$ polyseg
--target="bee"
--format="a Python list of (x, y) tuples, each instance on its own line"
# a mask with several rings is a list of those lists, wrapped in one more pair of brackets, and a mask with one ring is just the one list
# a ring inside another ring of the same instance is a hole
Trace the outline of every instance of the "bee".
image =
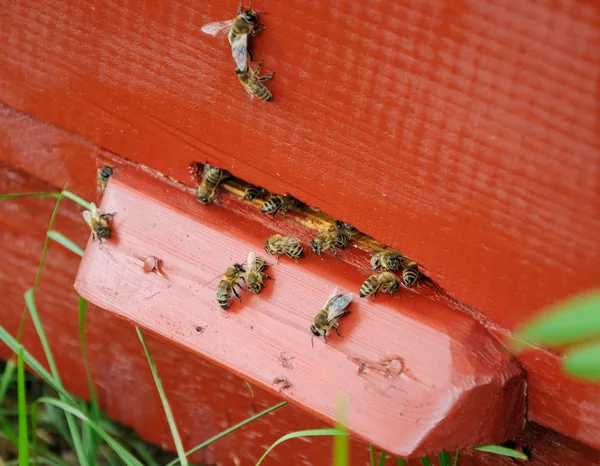
[(296, 207), (298, 205), (298, 201), (292, 196), (288, 195), (271, 195), (269, 199), (265, 202), (261, 208), (261, 212), (271, 215), (274, 217), (280, 212), (286, 217), (287, 211), (288, 209)]
[(251, 201), (260, 196), (264, 193), (264, 189), (262, 188), (257, 187), (253, 185), (249, 184), (246, 189), (244, 195), (244, 199)]
[(212, 167), (207, 163), (205, 163), (202, 173), (202, 180), (197, 191), (197, 200), (203, 204), (207, 204), (214, 195), (219, 199), (218, 194), (216, 192), (216, 188), (221, 181), (231, 176), (231, 174), (225, 170), (216, 167)]
[(263, 281), (263, 278), (273, 279), (264, 272), (269, 266), (262, 257), (258, 256), (254, 253), (250, 252), (247, 259), (247, 265), (248, 269), (246, 277), (246, 281), (248, 289), (251, 293), (258, 294), (263, 289), (265, 285)]
[(351, 240), (351, 236), (336, 229), (336, 230), (326, 232), (319, 235), (310, 243), (311, 250), (320, 257), (324, 251), (331, 250), (334, 256), (338, 257), (336, 248), (344, 249)]
[(360, 298), (371, 296), (374, 301), (379, 291), (386, 291), (393, 296), (400, 286), (400, 282), (394, 274), (390, 272), (382, 272), (384, 273), (371, 275), (362, 285), (360, 289)]
[(358, 230), (348, 223), (337, 220), (334, 225), (335, 229), (336, 230), (345, 234), (349, 236), (353, 236), (357, 234)]
[[(316, 315), (310, 328), (314, 336), (318, 337), (323, 336), (326, 343), (327, 341), (327, 336), (333, 327), (338, 335), (342, 337), (339, 332), (338, 321), (352, 312), (347, 309), (353, 297), (353, 293), (337, 293), (337, 288), (328, 299), (320, 311)], [(311, 338), (311, 343), (315, 344)]]
[(228, 31), (228, 38), (231, 48), (233, 58), (236, 64), (237, 69), (241, 71), (246, 68), (247, 56), (253, 61), (253, 57), (248, 45), (248, 35), (255, 36), (266, 29), (264, 25), (258, 22), (258, 13), (252, 10), (251, 1), (249, 7), (246, 11), (241, 3), (236, 16), (233, 20), (212, 22), (206, 24), (201, 27), (202, 32), (214, 36), (221, 32)]
[(89, 226), (92, 232), (93, 242), (96, 238), (101, 242), (109, 239), (112, 233), (109, 227), (109, 221), (115, 215), (114, 213), (108, 214), (104, 214), (96, 207), (95, 203), (91, 203), (89, 211), (83, 211), (83, 217), (85, 221)]
[(404, 266), (402, 273), (402, 277), (407, 286), (411, 286), (418, 280), (420, 276), (420, 272), (418, 270), (418, 263), (411, 261)]
[(370, 263), (374, 271), (380, 268), (384, 271), (396, 271), (400, 270), (402, 266), (402, 262), (403, 258), (401, 254), (396, 251), (389, 249), (375, 253), (371, 258)]
[(230, 307), (233, 294), (241, 303), (241, 299), (235, 288), (237, 285), (241, 290), (240, 280), (245, 281), (245, 280), (242, 274), (246, 270), (239, 264), (234, 264), (233, 266), (228, 268), (223, 276), (223, 278), (219, 283), (217, 289), (217, 301), (220, 307), (224, 310), (226, 310)]
[(103, 168), (98, 171), (97, 180), (98, 183), (100, 187), (102, 194), (105, 190), (109, 179), (114, 173), (114, 171), (113, 167), (109, 166), (104, 166)]
[(269, 253), (276, 256), (279, 263), (279, 256), (284, 254), (291, 258), (298, 263), (298, 258), (303, 257), (304, 252), (299, 240), (295, 238), (282, 236), (278, 234), (276, 234), (266, 239), (264, 247)]
[(262, 65), (262, 60), (257, 66), (255, 70), (253, 70), (247, 65), (243, 70), (235, 68), (239, 80), (248, 94), (252, 98), (256, 97), (264, 101), (272, 101), (272, 95), (268, 88), (262, 83), (270, 79), (274, 76), (274, 72), (259, 78), (260, 69)]

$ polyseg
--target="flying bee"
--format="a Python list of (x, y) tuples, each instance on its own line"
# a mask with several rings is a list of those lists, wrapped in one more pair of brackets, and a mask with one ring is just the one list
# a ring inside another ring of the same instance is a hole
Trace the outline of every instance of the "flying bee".
[(252, 10), (252, 5), (250, 1), (249, 9), (245, 10), (241, 2), (236, 16), (233, 20), (212, 22), (206, 24), (201, 27), (201, 31), (214, 37), (221, 32), (228, 31), (228, 39), (231, 47), (232, 53), (237, 69), (241, 71), (246, 68), (247, 56), (253, 61), (253, 57), (248, 45), (248, 35), (255, 36), (266, 29), (264, 25), (258, 22), (258, 13)]
[(400, 282), (394, 274), (390, 272), (382, 272), (384, 273), (371, 275), (362, 285), (360, 289), (360, 298), (371, 296), (374, 301), (379, 291), (384, 291), (389, 293), (393, 296), (400, 286)]
[(389, 249), (385, 249), (387, 250), (380, 251), (374, 254), (371, 258), (370, 263), (374, 271), (380, 268), (384, 271), (397, 271), (401, 269), (403, 257), (399, 252)]
[(402, 273), (402, 277), (407, 286), (411, 286), (416, 283), (420, 276), (420, 272), (418, 270), (418, 263), (411, 261), (404, 266)]
[(105, 166), (98, 171), (97, 180), (98, 184), (100, 187), (102, 194), (105, 190), (109, 179), (114, 173), (114, 171), (113, 167), (109, 166)]
[(253, 185), (249, 184), (246, 189), (244, 195), (244, 199), (251, 201), (260, 196), (264, 193), (264, 188), (260, 188)]
[(298, 205), (298, 201), (292, 196), (288, 195), (271, 195), (269, 199), (265, 202), (261, 208), (261, 212), (275, 217), (280, 211), (286, 218), (287, 214), (287, 210), (295, 207)]
[(89, 211), (84, 211), (82, 216), (91, 229), (93, 241), (97, 239), (101, 242), (109, 239), (112, 233), (109, 227), (109, 221), (115, 215), (114, 213), (108, 214), (104, 214), (96, 207), (95, 203), (91, 203)]
[(237, 285), (241, 290), (240, 280), (245, 281), (245, 280), (242, 274), (246, 271), (240, 264), (234, 264), (233, 266), (228, 268), (223, 276), (223, 278), (219, 283), (217, 289), (217, 301), (219, 305), (223, 310), (226, 310), (230, 307), (233, 294), (241, 303), (241, 299), (235, 288)]
[(269, 266), (262, 257), (258, 256), (254, 253), (250, 252), (247, 259), (247, 269), (246, 282), (249, 291), (257, 295), (265, 286), (262, 278), (273, 279), (264, 272)]
[(298, 263), (298, 258), (303, 257), (304, 252), (299, 240), (292, 237), (288, 237), (276, 234), (267, 239), (265, 242), (265, 249), (271, 254), (276, 256), (279, 263), (279, 256), (284, 254), (291, 258)]
[(322, 233), (315, 238), (310, 244), (311, 250), (320, 257), (324, 251), (331, 250), (334, 256), (338, 257), (336, 248), (344, 249), (351, 240), (351, 237), (347, 234), (337, 230)]
[(231, 176), (231, 175), (228, 171), (215, 167), (211, 167), (207, 162), (204, 166), (202, 173), (202, 180), (197, 191), (197, 200), (203, 204), (207, 204), (214, 195), (219, 199), (218, 193), (216, 193), (216, 189), (221, 181)]
[(262, 60), (253, 71), (249, 65), (248, 65), (243, 69), (236, 68), (236, 73), (239, 80), (248, 94), (252, 98), (256, 97), (264, 101), (269, 101), (273, 99), (270, 90), (262, 83), (273, 78), (274, 73), (259, 77), (260, 69), (262, 65)]
[[(327, 341), (327, 336), (333, 327), (340, 338), (341, 336), (339, 332), (338, 321), (352, 312), (347, 309), (353, 297), (353, 293), (338, 293), (336, 288), (322, 308), (316, 315), (310, 328), (314, 336), (318, 337), (323, 336), (326, 343)], [(312, 338), (310, 342), (314, 345)]]

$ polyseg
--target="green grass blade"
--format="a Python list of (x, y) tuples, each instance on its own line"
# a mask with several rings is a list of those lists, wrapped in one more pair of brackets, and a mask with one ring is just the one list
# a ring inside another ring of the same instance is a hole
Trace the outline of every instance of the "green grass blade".
[(73, 193), (65, 189), (62, 193), (64, 197), (65, 197), (75, 202), (87, 210), (91, 209), (90, 208), (90, 203), (84, 199)]
[[(80, 342), (83, 360), (88, 386), (90, 397), (90, 407), (89, 411), (91, 419), (98, 425), (101, 423), (101, 415), (94, 384), (93, 378), (90, 370), (87, 352), (87, 345), (85, 333), (85, 324), (87, 305), (87, 301), (80, 297), (78, 309), (79, 323), (79, 332)], [(99, 435), (92, 429), (87, 429), (87, 434), (84, 440), (86, 444), (85, 449), (92, 464), (96, 461), (93, 460), (97, 457), (99, 444)]]
[[(58, 369), (56, 365), (36, 306), (34, 298), (34, 289), (32, 288), (25, 292), (24, 296), (26, 304), (42, 345), (52, 376), (62, 388), (62, 384)], [(66, 412), (65, 414), (70, 433), (78, 459), (80, 465), (85, 466), (89, 464), (77, 425), (73, 417)], [(60, 400), (65, 401), (67, 400), (59, 393)]]
[(53, 405), (63, 410), (73, 416), (78, 418), (96, 431), (109, 445), (122, 460), (129, 466), (144, 466), (117, 441), (96, 424), (84, 413), (79, 409), (75, 407), (56, 399), (48, 397), (43, 397), (36, 400), (35, 404)]
[(453, 466), (457, 466), (458, 464), (459, 457), (460, 451), (456, 451), (455, 457), (454, 459)]
[(146, 466), (159, 466), (159, 464), (154, 458), (152, 454), (148, 449), (146, 445), (142, 442), (137, 440), (133, 440), (129, 442), (130, 447), (136, 452), (139, 458), (141, 458)]
[(375, 466), (375, 450), (373, 445), (372, 444), (369, 447), (370, 466)]
[[(66, 466), (66, 463), (63, 463), (40, 456), (29, 459), (29, 464), (38, 464), (54, 466)], [(21, 464), (17, 458), (16, 460), (12, 460), (2, 464), (6, 466), (13, 466), (19, 464)]]
[(384, 451), (382, 451), (380, 455), (379, 463), (378, 464), (379, 466), (383, 466), (385, 462), (387, 455), (388, 454)]
[(21, 349), (18, 354), (17, 365), (18, 404), (19, 418), (18, 427), (19, 425), (18, 436), (18, 453), (19, 465), (27, 465), (29, 462), (29, 444), (28, 427), (27, 404), (25, 388), (25, 377), (23, 351)]
[(46, 383), (63, 396), (72, 404), (76, 403), (75, 399), (67, 392), (64, 389), (40, 363), (9, 333), (0, 325), (0, 341), (6, 345), (16, 354), (21, 350), (23, 350), (24, 359), (26, 364), (34, 370)]
[(140, 328), (136, 326), (136, 330), (145, 352), (154, 380), (157, 389), (165, 412), (180, 463), (184, 466), (188, 465), (187, 457), (186, 456), (170, 406), (162, 385), (159, 375), (149, 350), (142, 332)]
[(14, 373), (16, 369), (14, 362), (9, 359), (6, 363), (5, 368), (3, 372), (2, 377), (0, 380), (0, 406), (1, 406), (8, 387), (13, 380)]
[(525, 454), (519, 451), (505, 447), (500, 446), (496, 445), (488, 445), (486, 446), (481, 446), (474, 449), (476, 450), (491, 453), (523, 460), (527, 460), (529, 458)]
[(600, 380), (600, 341), (598, 341), (571, 349), (567, 352), (563, 361), (563, 366), (565, 370), (574, 376), (594, 381)]
[(444, 451), (438, 455), (439, 462), (439, 466), (451, 466), (451, 461), (450, 454), (448, 451)]
[(60, 198), (60, 193), (42, 192), (36, 192), (34, 193), (20, 193), (0, 194), (0, 200), (20, 198), (25, 198), (29, 197), (34, 198), (53, 198), (57, 199)]
[(424, 466), (431, 466), (431, 462), (429, 458), (425, 456), (423, 457), (421, 457), (421, 461)]
[(84, 253), (84, 251), (72, 241), (64, 236), (59, 232), (54, 230), (50, 230), (47, 234), (49, 238), (55, 241), (60, 244), (67, 249), (76, 254), (82, 257)]
[[(214, 436), (189, 450), (185, 453), (186, 457), (191, 455), (196, 452), (222, 438), (236, 430), (278, 409), (288, 404), (284, 401), (277, 404), (251, 417), (246, 419)], [(175, 459), (165, 466), (174, 466), (179, 463), (179, 459)]]
[(261, 457), (255, 466), (259, 466), (269, 453), (278, 445), (288, 440), (301, 437), (322, 436), (334, 436), (341, 435), (348, 436), (349, 434), (344, 430), (333, 428), (329, 428), (325, 429), (320, 429), (306, 430), (294, 432), (283, 436), (272, 444)]
[(396, 459), (397, 461), (397, 466), (405, 466), (405, 462), (402, 458), (398, 458)]
[[(347, 435), (335, 435), (333, 441), (333, 462), (334, 466), (349, 466), (349, 434)], [(341, 431), (348, 432), (345, 426), (347, 423), (347, 403), (345, 398), (339, 397), (336, 401), (336, 421), (334, 427), (335, 428)]]
[(541, 345), (552, 346), (573, 343), (600, 334), (600, 290), (595, 290), (561, 302), (549, 308), (540, 315), (532, 320), (517, 332), (516, 338), (522, 340)]

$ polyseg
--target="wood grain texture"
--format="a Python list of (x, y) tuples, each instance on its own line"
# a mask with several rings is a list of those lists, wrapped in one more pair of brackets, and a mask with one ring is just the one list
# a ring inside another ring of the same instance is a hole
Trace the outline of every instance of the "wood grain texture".
[[(96, 163), (90, 156), (89, 145), (81, 139), (7, 107), (3, 107), (0, 120), (0, 159), (19, 164), (28, 172), (56, 186), (62, 186), (68, 179), (70, 188), (89, 199), (93, 199), (95, 178), (94, 167), (102, 165), (106, 162), (116, 166), (135, 168), (135, 165), (96, 147), (93, 152), (100, 158)], [(566, 376), (558, 369), (560, 361), (559, 356), (536, 348), (533, 352), (521, 355), (521, 361), (528, 374), (528, 418), (557, 429), (566, 434), (598, 446), (598, 426), (600, 422), (600, 395), (595, 384), (578, 382)], [(314, 224), (305, 222), (305, 218), (292, 212), (288, 222), (281, 219), (268, 220), (257, 212), (256, 204), (239, 202), (239, 191), (234, 182), (221, 192), (224, 206), (250, 219), (261, 222), (268, 221), (271, 226), (281, 232), (301, 237), (305, 241), (312, 239)], [(425, 283), (417, 288), (417, 292), (467, 313), (480, 321), (483, 317), (473, 309), (447, 299), (447, 296)], [(349, 251), (339, 253), (344, 260), (366, 271), (368, 256), (353, 248)], [(506, 330), (495, 332), (503, 340), (507, 335)], [(14, 144), (15, 135), (21, 140)], [(88, 165), (78, 163), (87, 160)], [(12, 186), (6, 190), (15, 191)], [(35, 163), (41, 159), (45, 163)]]
[[(314, 255), (297, 264), (286, 260), (268, 270), (274, 279), (260, 295), (242, 294), (242, 303), (234, 302), (230, 311), (224, 313), (216, 303), (217, 280), (227, 267), (244, 261), (250, 250), (262, 255), (264, 241), (274, 231), (216, 206), (201, 206), (194, 197), (149, 176), (123, 169), (118, 177), (112, 177), (100, 205), (103, 212), (117, 213), (111, 223), (116, 238), (101, 244), (90, 239), (75, 282), (76, 291), (90, 301), (248, 379), (333, 423), (338, 398), (348, 402), (348, 429), (356, 435), (398, 456), (409, 457), (503, 441), (514, 436), (523, 428), (525, 384), (519, 366), (493, 336), (471, 318), (417, 295), (402, 292), (395, 300), (381, 296), (375, 303), (355, 297), (365, 275), (337, 259), (321, 260)], [(332, 335), (327, 344), (317, 338), (312, 348), (310, 326), (312, 319), (334, 289), (356, 293), (350, 308), (353, 312), (340, 323), (343, 340)], [(161, 258), (167, 279), (143, 271), (143, 258), (150, 256)], [(281, 377), (290, 381), (287, 389), (276, 382)]]

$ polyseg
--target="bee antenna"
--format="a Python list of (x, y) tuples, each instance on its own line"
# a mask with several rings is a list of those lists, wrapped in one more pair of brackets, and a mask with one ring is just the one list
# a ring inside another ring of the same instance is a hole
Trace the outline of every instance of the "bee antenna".
[(314, 336), (315, 335), (311, 336), (311, 344), (314, 349)]

